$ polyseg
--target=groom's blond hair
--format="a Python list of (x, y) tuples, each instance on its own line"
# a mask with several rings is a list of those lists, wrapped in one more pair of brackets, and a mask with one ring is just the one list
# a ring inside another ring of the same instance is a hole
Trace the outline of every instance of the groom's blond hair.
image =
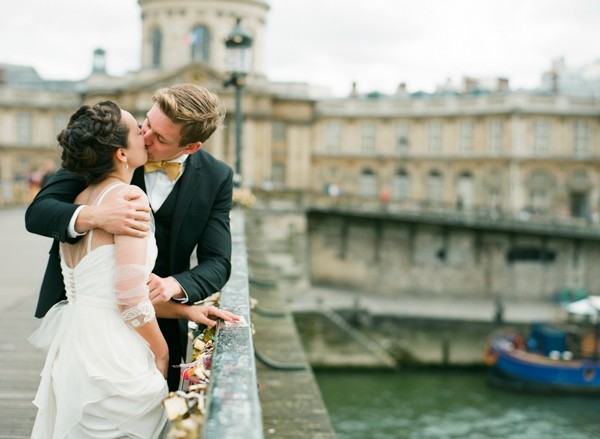
[(215, 93), (199, 85), (188, 83), (184, 83), (157, 90), (153, 96), (153, 102), (157, 104), (162, 112), (174, 123), (181, 126), (180, 147), (184, 147), (191, 143), (199, 142), (204, 143), (223, 122), (225, 115), (225, 108), (223, 104)]

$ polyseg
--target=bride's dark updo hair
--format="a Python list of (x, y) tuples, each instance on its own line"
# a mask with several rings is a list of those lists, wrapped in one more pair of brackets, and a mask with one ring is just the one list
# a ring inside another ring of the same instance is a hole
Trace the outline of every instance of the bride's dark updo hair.
[(72, 115), (66, 128), (58, 134), (57, 139), (62, 149), (62, 167), (69, 171), (83, 176), (88, 184), (95, 184), (106, 178), (108, 174), (114, 170), (113, 155), (118, 148), (126, 148), (129, 133), (129, 129), (121, 119), (121, 109), (113, 101), (102, 101), (92, 106), (88, 105), (83, 105)]

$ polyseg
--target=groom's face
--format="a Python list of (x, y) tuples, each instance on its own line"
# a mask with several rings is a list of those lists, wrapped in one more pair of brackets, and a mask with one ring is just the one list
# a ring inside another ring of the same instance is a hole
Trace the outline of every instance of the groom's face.
[(185, 151), (180, 146), (180, 127), (172, 122), (160, 109), (157, 104), (154, 104), (147, 114), (147, 116), (142, 125), (142, 131), (145, 143), (148, 153), (148, 161), (172, 160), (182, 155)]

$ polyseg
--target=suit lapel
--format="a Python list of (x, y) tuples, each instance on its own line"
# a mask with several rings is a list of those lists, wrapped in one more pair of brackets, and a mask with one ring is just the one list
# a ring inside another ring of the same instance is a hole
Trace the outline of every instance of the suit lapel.
[(170, 254), (173, 255), (175, 250), (175, 245), (184, 219), (187, 211), (195, 196), (200, 185), (200, 174), (201, 162), (199, 161), (201, 150), (188, 157), (184, 172), (181, 177), (179, 192), (173, 214), (171, 233)]

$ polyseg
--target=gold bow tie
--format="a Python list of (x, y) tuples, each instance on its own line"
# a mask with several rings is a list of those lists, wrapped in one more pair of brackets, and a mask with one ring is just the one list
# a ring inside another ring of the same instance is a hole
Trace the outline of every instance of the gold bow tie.
[(175, 181), (180, 175), (182, 170), (182, 162), (176, 162), (158, 161), (152, 162), (147, 162), (144, 166), (144, 171), (145, 173), (161, 170), (167, 175), (171, 182)]

